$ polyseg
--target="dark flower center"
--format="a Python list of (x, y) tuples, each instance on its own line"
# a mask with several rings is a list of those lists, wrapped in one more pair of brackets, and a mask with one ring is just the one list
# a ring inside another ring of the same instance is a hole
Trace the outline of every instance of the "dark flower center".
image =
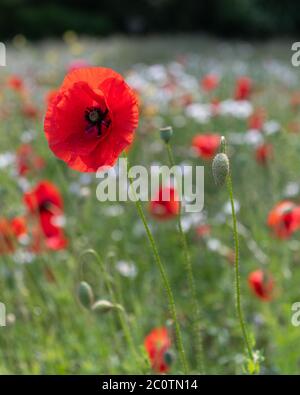
[(39, 205), (39, 211), (42, 212), (49, 211), (52, 205), (52, 202), (49, 200), (46, 200), (42, 201)]
[(108, 129), (111, 123), (111, 119), (109, 117), (109, 111), (110, 110), (106, 109), (104, 111), (99, 108), (95, 107), (90, 107), (85, 110), (85, 120), (87, 121), (87, 125), (85, 129), (86, 132), (89, 133), (93, 132), (95, 127), (97, 131), (97, 136), (99, 137), (103, 134), (104, 130), (104, 129)]

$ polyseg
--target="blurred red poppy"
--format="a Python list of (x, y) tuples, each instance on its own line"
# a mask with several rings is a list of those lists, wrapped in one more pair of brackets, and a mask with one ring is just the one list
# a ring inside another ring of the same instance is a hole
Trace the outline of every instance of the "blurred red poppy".
[(158, 192), (156, 197), (150, 202), (150, 213), (156, 218), (161, 220), (165, 220), (170, 219), (178, 215), (180, 208), (179, 196), (176, 191), (173, 187), (161, 187)]
[(219, 147), (220, 143), (220, 135), (216, 134), (199, 134), (194, 137), (192, 141), (192, 146), (196, 151), (199, 155), (201, 157), (204, 159), (208, 160), (212, 159), (215, 155)]
[(249, 99), (252, 87), (252, 82), (250, 78), (245, 76), (241, 77), (236, 80), (235, 92), (235, 96), (234, 94), (236, 100), (245, 100)]
[(146, 337), (144, 341), (144, 345), (148, 354), (151, 364), (153, 370), (160, 373), (166, 373), (170, 368), (169, 363), (169, 352), (171, 345), (171, 340), (168, 334), (167, 328), (163, 327), (161, 328), (157, 328), (152, 330)]
[[(67, 244), (61, 224), (61, 220), (63, 217), (63, 200), (56, 186), (48, 181), (41, 181), (33, 190), (24, 194), (24, 201), (29, 210), (32, 215), (38, 215), (39, 220), (39, 224), (43, 233), (45, 244), (48, 248), (56, 250), (65, 248)], [(39, 231), (33, 232), (39, 242), (40, 238)], [(35, 240), (36, 245), (40, 243)]]
[(249, 129), (261, 130), (265, 121), (266, 117), (266, 113), (264, 109), (257, 109), (257, 110), (253, 112), (253, 114), (249, 117), (248, 121), (248, 125)]
[(269, 301), (272, 299), (273, 295), (274, 282), (272, 277), (268, 274), (261, 270), (258, 270), (251, 272), (248, 277), (248, 283), (250, 288), (257, 297), (264, 301)]
[(26, 175), (30, 170), (41, 170), (44, 166), (44, 159), (39, 156), (35, 155), (34, 151), (31, 145), (29, 144), (22, 144), (18, 149), (16, 153), (16, 160), (17, 170), (19, 175), (22, 176)]
[(11, 227), (14, 234), (17, 238), (19, 238), (27, 234), (27, 225), (25, 217), (19, 216), (20, 217), (16, 217), (11, 220)]
[(24, 103), (21, 109), (23, 116), (29, 119), (35, 119), (39, 116), (39, 112), (38, 108), (33, 105), (34, 104), (28, 103)]
[(8, 254), (13, 252), (15, 248), (14, 247), (14, 236), (10, 221), (4, 218), (0, 218), (0, 254)]
[(206, 74), (201, 81), (201, 85), (203, 89), (204, 90), (208, 92), (213, 90), (216, 89), (219, 83), (219, 79), (218, 75), (214, 74)]
[(268, 226), (272, 229), (274, 233), (278, 238), (285, 239), (289, 238), (294, 232), (300, 228), (300, 206), (298, 206), (294, 203), (290, 201), (282, 201), (275, 206), (271, 211), (268, 216), (267, 222)]
[(16, 91), (20, 92), (24, 90), (24, 83), (21, 77), (20, 77), (16, 75), (11, 75), (7, 80), (7, 85), (12, 89)]
[(272, 159), (273, 155), (273, 148), (272, 144), (268, 143), (263, 143), (256, 148), (255, 153), (256, 162), (262, 165), (266, 165), (269, 160)]
[(58, 93), (49, 105), (44, 124), (45, 133), (50, 147), (56, 156), (65, 161), (69, 167), (82, 172), (96, 172), (99, 167), (113, 165), (122, 151), (132, 142), (135, 130), (138, 124), (138, 112), (137, 99), (134, 93), (119, 74), (110, 69), (94, 67), (75, 70), (67, 75)]
[(211, 233), (211, 226), (208, 224), (202, 224), (204, 225), (199, 225), (196, 229), (196, 233), (199, 238), (204, 238), (208, 237)]

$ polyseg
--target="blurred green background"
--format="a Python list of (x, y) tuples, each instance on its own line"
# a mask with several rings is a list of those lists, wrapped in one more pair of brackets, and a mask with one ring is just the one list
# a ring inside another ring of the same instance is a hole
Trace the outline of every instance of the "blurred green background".
[(283, 1), (273, 0), (212, 0), (208, 1), (190, 0), (132, 0), (128, 1), (118, 0), (103, 1), (99, 0), (54, 0), (50, 1), (34, 0), (0, 0), (0, 35), (2, 40), (12, 37), (17, 33), (21, 33), (31, 38), (38, 39), (44, 37), (60, 35), (68, 29), (89, 35), (106, 35), (114, 33), (121, 33), (140, 34), (169, 32), (206, 32), (229, 37), (240, 37), (263, 38), (272, 36), (297, 35), (300, 31), (300, 2), (292, 0)]

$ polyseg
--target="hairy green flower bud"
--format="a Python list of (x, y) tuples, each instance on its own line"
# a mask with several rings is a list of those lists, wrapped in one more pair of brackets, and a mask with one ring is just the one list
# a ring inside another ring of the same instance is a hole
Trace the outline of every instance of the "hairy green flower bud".
[(217, 186), (221, 186), (224, 184), (229, 173), (229, 160), (226, 154), (224, 153), (218, 153), (214, 158), (212, 164), (212, 170), (214, 179)]
[(123, 308), (122, 306), (118, 304), (114, 304), (109, 301), (105, 300), (98, 300), (93, 304), (92, 309), (95, 313), (98, 313), (103, 314), (113, 310), (123, 310)]
[(77, 291), (77, 295), (80, 302), (82, 306), (88, 309), (90, 309), (93, 303), (94, 299), (94, 297), (93, 292), (91, 287), (87, 282), (83, 281), (79, 284)]

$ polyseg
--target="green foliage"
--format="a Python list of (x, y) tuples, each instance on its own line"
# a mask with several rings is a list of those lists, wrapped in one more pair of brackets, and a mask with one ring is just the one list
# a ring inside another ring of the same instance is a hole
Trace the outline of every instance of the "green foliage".
[(274, 0), (265, 1), (261, 0), (212, 0), (208, 1), (188, 0), (133, 0), (129, 2), (120, 0), (100, 1), (92, 0), (79, 1), (63, 0), (44, 1), (38, 0), (0, 0), (0, 33), (2, 38), (11, 37), (18, 33), (23, 34), (31, 38), (37, 38), (60, 35), (67, 30), (74, 30), (79, 33), (91, 35), (104, 35), (119, 32), (130, 32), (128, 33), (207, 31), (218, 35), (235, 36), (262, 37), (283, 34), (298, 34), (300, 23), (300, 6), (298, 2), (291, 0), (281, 2)]

